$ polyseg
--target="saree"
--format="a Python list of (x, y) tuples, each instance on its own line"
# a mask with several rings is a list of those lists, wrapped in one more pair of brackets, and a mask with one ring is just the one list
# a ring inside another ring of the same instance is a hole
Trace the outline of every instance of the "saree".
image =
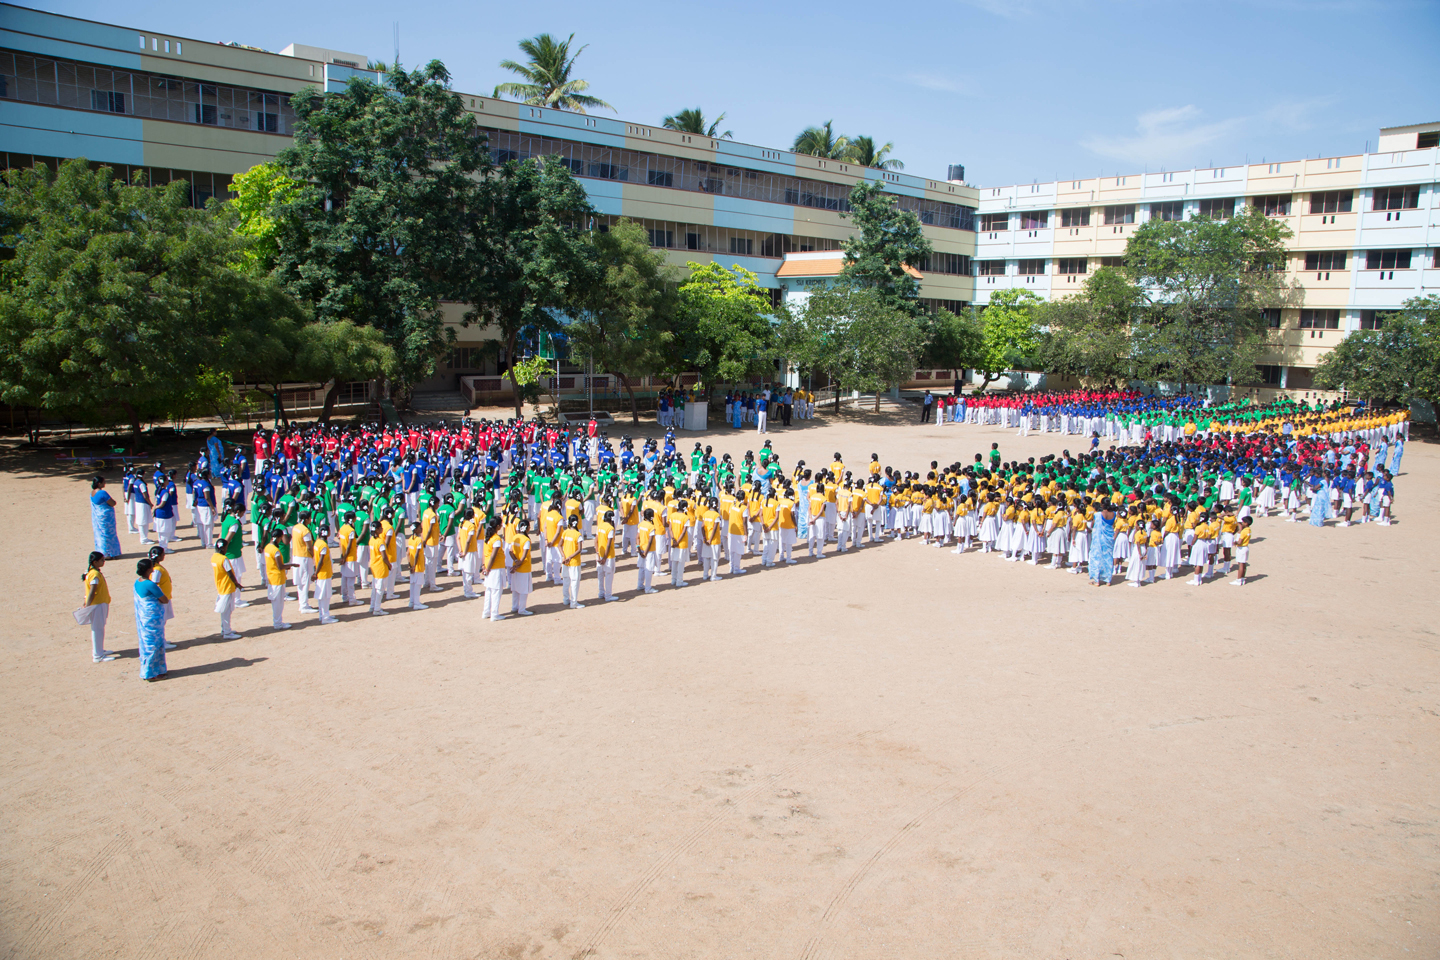
[(148, 580), (136, 580), (134, 604), (137, 628), (141, 677), (147, 680), (164, 675), (167, 671), (165, 652), (163, 595), (158, 586)]
[(1113, 577), (1114, 564), (1115, 530), (1114, 520), (1106, 520), (1102, 513), (1096, 513), (1090, 548), (1089, 579), (1093, 582), (1109, 585)]
[(1324, 523), (1331, 516), (1330, 493), (1328, 484), (1322, 483), (1312, 493), (1312, 499), (1310, 513), (1310, 526), (1322, 527)]
[(117, 559), (123, 554), (118, 538), (113, 499), (102, 489), (94, 491), (90, 499), (95, 550), (102, 552), (107, 559)]

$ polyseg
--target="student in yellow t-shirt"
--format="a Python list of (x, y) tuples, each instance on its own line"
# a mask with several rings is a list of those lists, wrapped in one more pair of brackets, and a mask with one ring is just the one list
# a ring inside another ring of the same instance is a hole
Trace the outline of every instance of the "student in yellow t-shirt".
[(580, 526), (580, 515), (567, 516), (565, 529), (561, 533), (560, 541), (561, 561), (563, 578), (562, 585), (562, 600), (572, 609), (581, 609), (582, 605), (579, 599), (579, 589), (582, 566), (581, 553), (583, 542)]
[(221, 634), (222, 639), (236, 639), (241, 636), (231, 628), (231, 618), (239, 596), (240, 583), (234, 572), (233, 562), (226, 557), (226, 545), (223, 540), (217, 540), (211, 559), (212, 574), (217, 594), (216, 612), (220, 614)]
[(599, 512), (599, 520), (594, 527), (596, 558), (596, 566), (599, 596), (602, 601), (609, 602), (619, 600), (613, 590), (613, 581), (616, 562), (616, 547), (615, 512), (607, 509)]
[(462, 581), (462, 593), (465, 598), (475, 598), (479, 595), (474, 590), (475, 583), (480, 577), (480, 558), (479, 545), (480, 521), (476, 518), (473, 507), (466, 507), (461, 521), (456, 530), (456, 546), (460, 556), (460, 565)]
[(776, 512), (780, 560), (790, 566), (798, 563), (792, 555), (797, 535), (797, 522), (795, 514), (796, 503), (792, 496), (792, 492), (788, 486), (777, 501)]
[(746, 542), (748, 534), (747, 509), (744, 500), (736, 499), (730, 503), (726, 516), (726, 548), (729, 559), (731, 576), (744, 574), (743, 563), (743, 555), (746, 549)]
[(87, 568), (83, 578), (85, 592), (82, 606), (87, 610), (91, 631), (93, 663), (108, 662), (116, 659), (118, 655), (104, 649), (105, 632), (111, 599), (106, 581), (101, 570), (106, 560), (104, 553), (99, 550), (89, 553)]
[(769, 568), (775, 566), (774, 559), (779, 547), (778, 519), (779, 511), (779, 499), (773, 489), (760, 505), (760, 512), (762, 532), (762, 567)]
[(309, 527), (303, 522), (296, 522), (291, 529), (291, 566), (294, 570), (293, 578), (297, 591), (298, 608), (301, 613), (315, 612), (310, 603), (311, 586), (314, 576), (312, 553), (312, 536)]
[(272, 607), (272, 627), (276, 630), (290, 629), (291, 625), (283, 621), (283, 607), (286, 597), (287, 570), (295, 565), (285, 563), (282, 553), (281, 546), (285, 538), (285, 531), (277, 529), (272, 535), (271, 542), (264, 550), (264, 565), (267, 588), (267, 595)]
[(355, 585), (358, 572), (358, 538), (354, 526), (356, 519), (352, 511), (344, 515), (342, 523), (337, 533), (337, 557), (340, 563), (341, 581), (341, 599), (344, 604), (356, 606), (359, 602), (355, 595)]
[(715, 582), (721, 579), (718, 571), (721, 551), (721, 542), (725, 526), (725, 522), (719, 510), (719, 501), (712, 497), (700, 516), (702, 577)]
[(1249, 556), (1253, 518), (1248, 515), (1239, 521), (1239, 527), (1234, 536), (1235, 561), (1238, 575), (1236, 580), (1231, 581), (1232, 585), (1241, 586), (1245, 585)]
[(410, 539), (407, 544), (407, 560), (410, 574), (409, 579), (409, 606), (413, 610), (429, 609), (421, 600), (421, 595), (426, 584), (427, 556), (428, 546), (426, 542), (423, 521), (417, 521), (412, 524)]
[[(492, 610), (489, 599), (492, 579), (496, 584), (492, 620), (500, 618), (501, 580), (507, 576), (512, 597), (512, 613), (521, 616), (533, 615), (526, 605), (533, 586), (532, 567), (532, 546), (529, 521), (521, 517), (509, 534), (498, 528), (487, 537), (483, 550), (485, 555), (484, 573), (486, 586), (487, 610)], [(496, 544), (495, 538), (499, 534), (502, 543)]]
[(646, 594), (658, 592), (651, 586), (654, 573), (658, 571), (658, 560), (655, 555), (657, 537), (655, 527), (655, 516), (653, 508), (647, 508), (642, 515), (637, 528), (636, 548), (637, 552), (637, 589)]
[(388, 583), (392, 570), (392, 565), (384, 541), (386, 526), (383, 520), (372, 520), (370, 528), (370, 538), (371, 542), (370, 557), (371, 588), (370, 605), (371, 615), (388, 615), (382, 608), (382, 603), (388, 588)]
[(690, 523), (688, 502), (682, 499), (677, 502), (669, 514), (670, 568), (672, 587), (684, 587), (688, 585), (684, 578), (684, 569), (690, 553)]
[(330, 612), (332, 589), (333, 567), (329, 544), (329, 529), (322, 522), (318, 528), (312, 553), (314, 573), (314, 595), (320, 624), (331, 624), (339, 622)]
[(812, 559), (823, 558), (826, 542), (828, 538), (829, 504), (825, 483), (817, 481), (811, 487), (809, 498), (809, 508), (810, 512), (807, 545), (809, 554)]

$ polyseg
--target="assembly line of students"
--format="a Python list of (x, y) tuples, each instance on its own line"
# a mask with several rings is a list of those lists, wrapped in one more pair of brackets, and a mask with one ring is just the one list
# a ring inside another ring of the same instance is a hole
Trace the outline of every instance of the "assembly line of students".
[[(1174, 577), (1186, 566), (1196, 586), (1236, 564), (1236, 586), (1246, 584), (1252, 521), (1276, 510), (1290, 520), (1390, 523), (1406, 416), (1351, 409), (1304, 413), (1257, 407), (1224, 411), (1228, 420), (1190, 416), (1202, 426), (1166, 440), (1147, 430), (1140, 444), (1101, 448), (1094, 433), (1087, 452), (1006, 463), (994, 443), (987, 458), (908, 472), (883, 465), (878, 454), (852, 470), (838, 451), (830, 464), (783, 469), (770, 441), (737, 462), (697, 443), (687, 455), (676, 449), (673, 432), (639, 450), (625, 437), (618, 452), (592, 426), (575, 434), (534, 423), (463, 423), (385, 431), (316, 429), (257, 434), (254, 465), (241, 453), (222, 464), (211, 450), (197, 458), (186, 479), (184, 496), (200, 544), (209, 548), (221, 634), (233, 639), (232, 612), (243, 605), (246, 532), (277, 631), (287, 629), (285, 603), (332, 625), (331, 597), (381, 617), (404, 581), (410, 610), (424, 610), (423, 593), (439, 589), (439, 574), (458, 579), (464, 598), (483, 598), (483, 618), (496, 621), (509, 615), (530, 616), (529, 599), (537, 584), (558, 584), (564, 607), (578, 610), (588, 595), (606, 603), (616, 600), (618, 564), (633, 557), (636, 594), (654, 594), (664, 573), (672, 589), (746, 574), (747, 557), (767, 568), (812, 560), (894, 538), (1086, 574), (1097, 585), (1111, 584), (1119, 564), (1132, 587)], [(173, 586), (161, 563), (176, 535), (180, 494), (173, 474), (157, 463), (152, 474), (127, 469), (123, 492), (132, 535), (160, 540), (145, 561), (166, 613), (140, 624), (163, 671), (164, 625), (173, 615)], [(104, 594), (104, 555), (96, 553), (86, 571), (87, 607)], [(94, 657), (104, 661), (104, 610), (91, 623)], [(137, 603), (155, 592), (137, 583)]]

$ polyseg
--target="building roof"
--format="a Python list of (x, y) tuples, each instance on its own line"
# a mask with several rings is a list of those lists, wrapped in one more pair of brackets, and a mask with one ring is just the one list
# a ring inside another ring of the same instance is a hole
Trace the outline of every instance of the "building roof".
[[(843, 269), (845, 261), (844, 251), (824, 251), (816, 252), (786, 253), (782, 263), (776, 273), (777, 278), (830, 277), (839, 275)], [(923, 279), (923, 275), (915, 268), (905, 265), (903, 270), (916, 279)]]

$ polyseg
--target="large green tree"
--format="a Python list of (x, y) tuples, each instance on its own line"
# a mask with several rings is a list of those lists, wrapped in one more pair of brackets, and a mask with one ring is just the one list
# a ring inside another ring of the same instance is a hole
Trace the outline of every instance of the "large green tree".
[(143, 418), (193, 413), (197, 397), (217, 401), (228, 388), (228, 375), (265, 343), (276, 318), (299, 320), (299, 307), (273, 280), (236, 267), (245, 259), (245, 242), (216, 206), (204, 211), (191, 208), (189, 184), (181, 180), (156, 188), (124, 185), (107, 166), (92, 169), (84, 157), (62, 163), (57, 173), (43, 167), (7, 170), (0, 186), (0, 240), (14, 255), (0, 263), (0, 401), (101, 421), (122, 410), (137, 444)]
[(982, 376), (981, 391), (1005, 373), (1032, 367), (1040, 340), (1040, 333), (1035, 314), (1042, 299), (1030, 291), (1018, 288), (1011, 288), (991, 294), (988, 304), (978, 313), (981, 332), (979, 350), (974, 367)]
[(714, 262), (701, 264), (692, 261), (688, 265), (691, 272), (679, 287), (677, 310), (680, 356), (687, 367), (698, 372), (707, 390), (719, 383), (738, 383), (755, 374), (766, 374), (774, 370), (774, 310), (767, 290), (759, 284), (756, 274), (738, 265), (728, 268)]
[(528, 105), (547, 107), (583, 114), (589, 109), (614, 109), (611, 105), (585, 92), (590, 86), (589, 81), (571, 77), (576, 61), (587, 45), (570, 54), (570, 46), (575, 38), (573, 33), (564, 41), (546, 32), (520, 42), (519, 47), (528, 58), (524, 64), (509, 59), (501, 61), (499, 66), (520, 76), (524, 82), (507, 82), (496, 85), (493, 95), (513, 97)]
[(631, 379), (663, 369), (675, 346), (676, 269), (666, 267), (663, 254), (651, 249), (645, 229), (631, 220), (621, 219), (606, 232), (593, 231), (586, 235), (591, 248), (590, 263), (595, 275), (580, 290), (572, 312), (574, 320), (566, 329), (572, 344), (572, 354), (589, 355), (598, 369), (617, 374), (630, 397), (633, 421), (639, 423), (638, 407)]
[(960, 370), (977, 368), (982, 353), (983, 339), (982, 323), (969, 311), (958, 314), (942, 308), (931, 318), (928, 327), (928, 339), (923, 356), (924, 363), (931, 367)]
[(1380, 329), (1351, 332), (1321, 360), (1316, 372), (1315, 384), (1324, 389), (1343, 389), (1351, 394), (1370, 401), (1393, 402), (1427, 401), (1440, 413), (1440, 298), (1433, 294), (1407, 299), (1401, 310), (1384, 317)]
[(321, 95), (312, 90), (295, 95), (295, 143), (276, 157), (281, 173), (298, 184), (275, 209), (276, 271), (296, 296), (310, 303), (319, 321), (347, 320), (380, 330), (395, 354), (396, 378), (406, 387), (430, 375), (452, 336), (442, 323), (441, 300), (457, 298), (456, 253), (464, 248), (474, 212), (483, 203), (482, 182), (492, 167), (486, 140), (449, 85), (450, 76), (441, 62), (433, 61), (422, 69), (407, 73), (397, 67), (386, 74), (387, 85), (353, 78), (344, 92)]
[(859, 183), (852, 190), (849, 198), (851, 209), (845, 216), (854, 222), (856, 229), (843, 243), (846, 258), (841, 277), (850, 283), (873, 288), (892, 308), (920, 316), (918, 268), (933, 252), (933, 247), (924, 235), (921, 222), (915, 212), (900, 209), (896, 197), (886, 193), (883, 183)]
[(779, 346), (800, 368), (826, 374), (837, 384), (836, 405), (838, 410), (840, 385), (855, 391), (875, 394), (875, 408), (878, 412), (880, 392), (911, 377), (929, 338), (925, 323), (909, 312), (896, 307), (877, 287), (842, 282), (810, 294), (801, 312), (782, 319), (778, 336)]
[(507, 161), (483, 183), (481, 199), (469, 211), (464, 243), (451, 252), (458, 275), (457, 299), (470, 305), (464, 321), (497, 326), (515, 390), (515, 414), (520, 417), (522, 395), (514, 376), (513, 364), (523, 356), (525, 344), (562, 329), (562, 315), (574, 312), (594, 280), (593, 249), (581, 232), (593, 215), (585, 191), (563, 163), (527, 159)]
[(1148, 301), (1139, 313), (1133, 342), (1138, 376), (1152, 383), (1170, 381), (1184, 389), (1191, 385), (1256, 382), (1255, 364), (1266, 345), (1268, 331), (1261, 310), (1289, 302), (1293, 295), (1285, 280), (1287, 253), (1284, 242), (1292, 234), (1283, 221), (1268, 218), (1251, 206), (1229, 219), (1198, 218), (1182, 221), (1151, 220), (1139, 227), (1127, 243), (1124, 267)]
[(1078, 378), (1095, 386), (1121, 386), (1134, 376), (1132, 327), (1141, 310), (1144, 298), (1140, 291), (1115, 267), (1101, 267), (1088, 277), (1076, 295), (1055, 300), (1037, 306), (1037, 321), (1044, 331), (1037, 352), (1038, 364), (1045, 370), (1059, 375)]

